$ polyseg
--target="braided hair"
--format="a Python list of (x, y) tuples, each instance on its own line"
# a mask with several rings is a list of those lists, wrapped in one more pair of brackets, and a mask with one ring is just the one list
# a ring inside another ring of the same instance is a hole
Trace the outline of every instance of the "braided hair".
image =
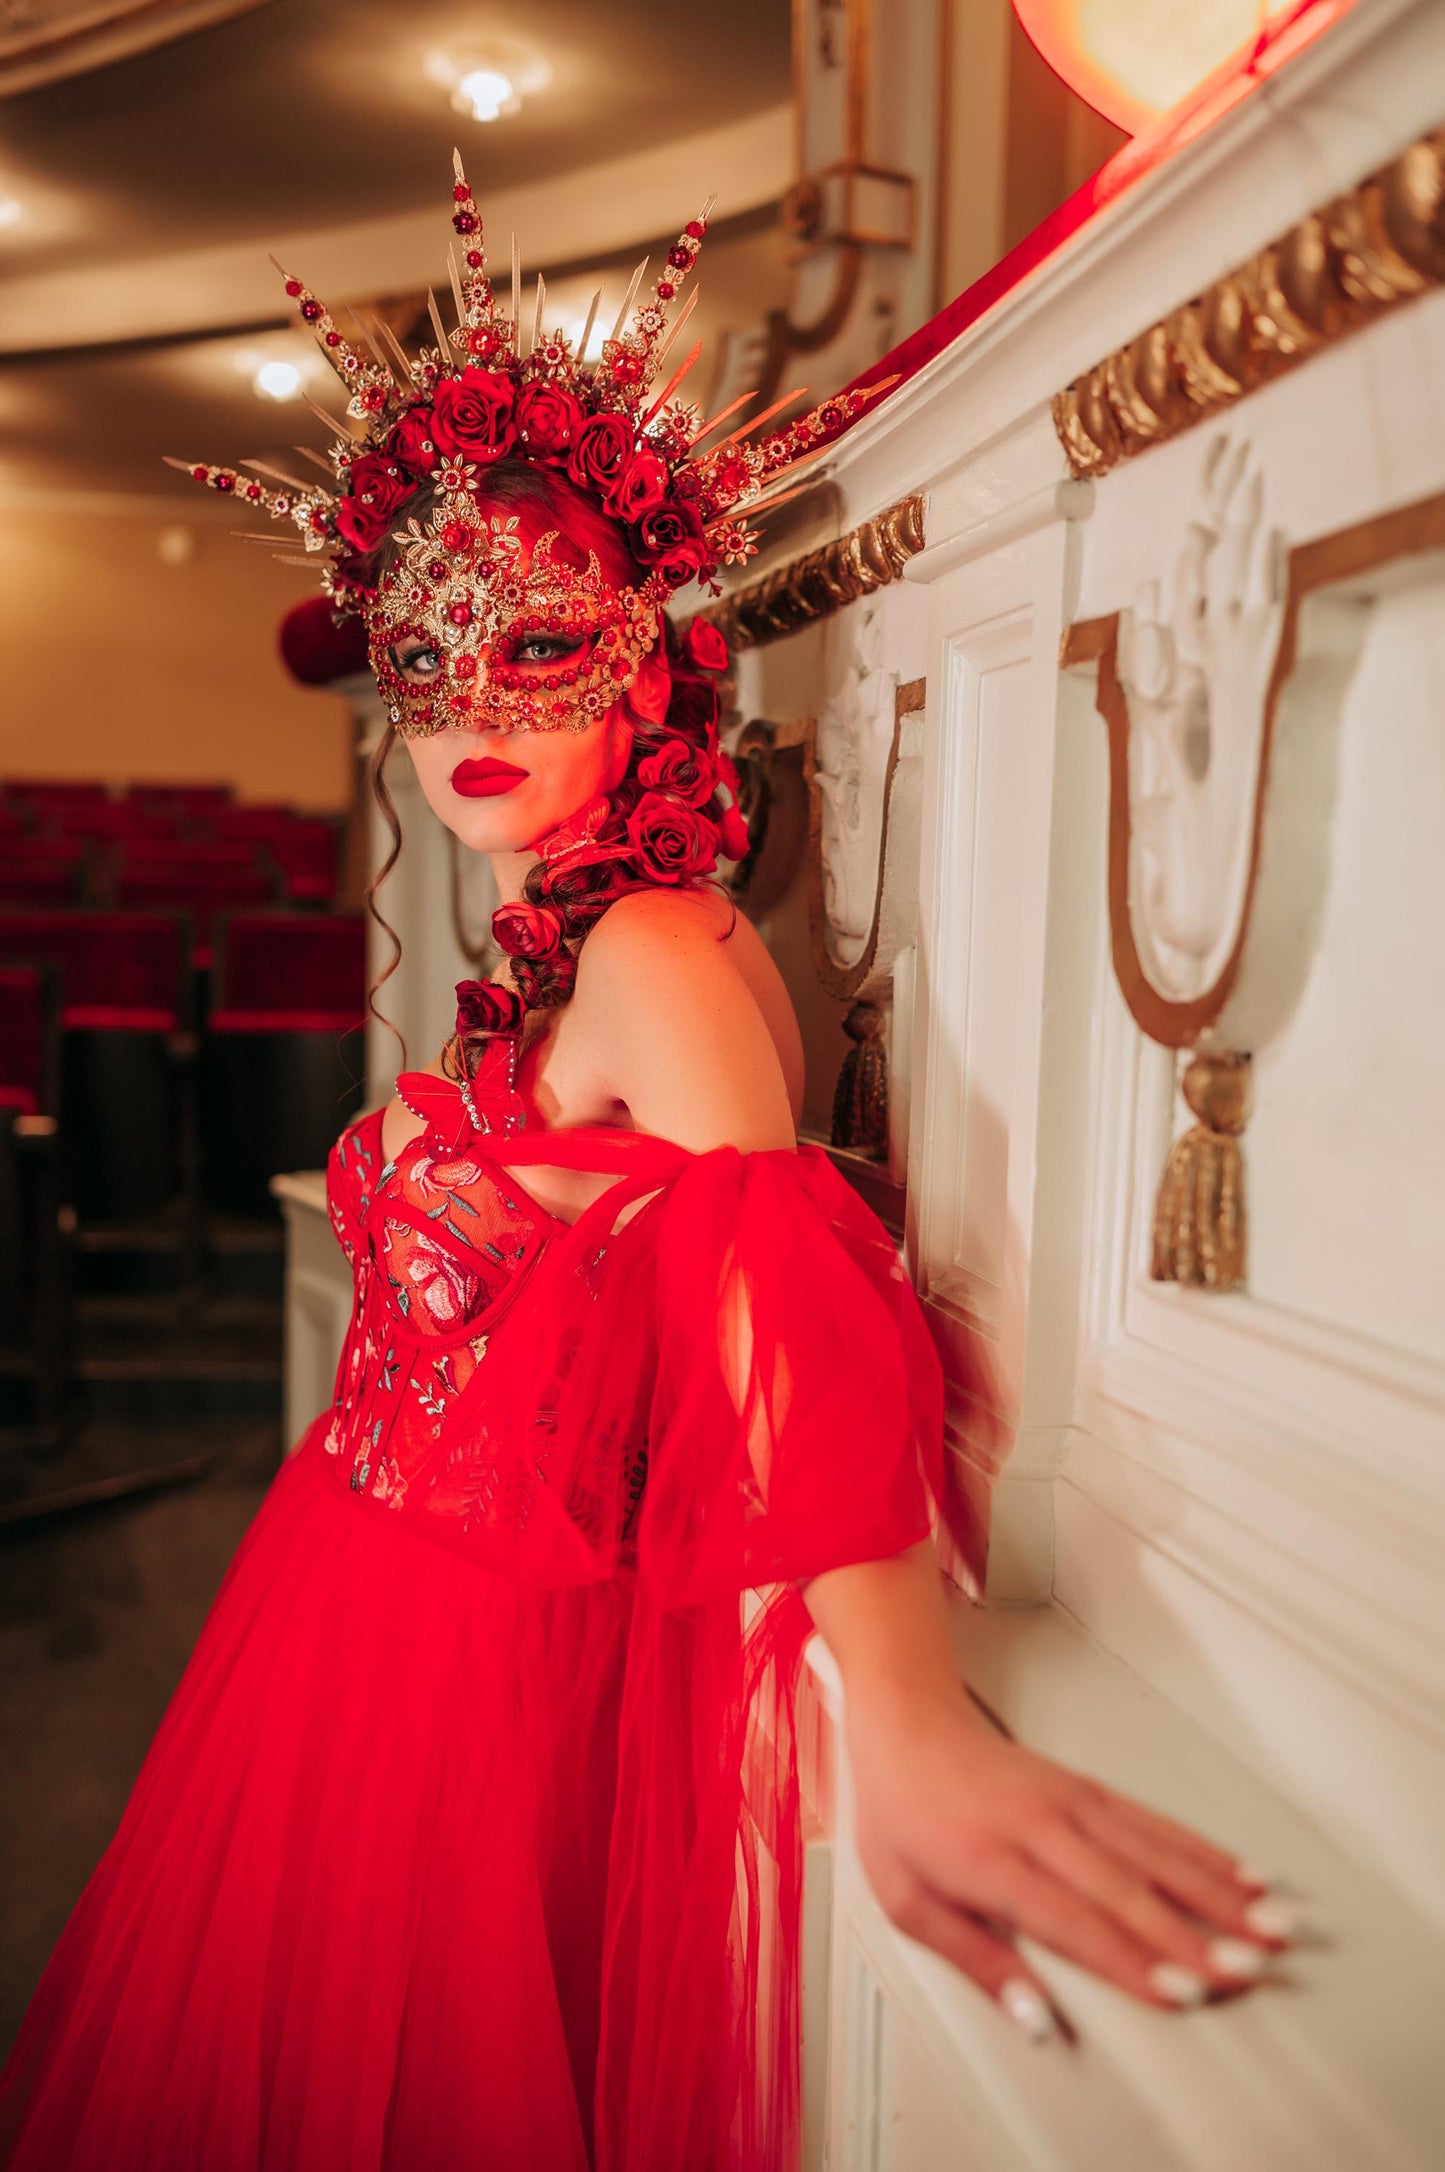
[[(743, 858), (748, 840), (737, 807), (737, 774), (718, 744), (719, 678), (729, 658), (717, 629), (698, 621), (683, 635), (664, 617), (662, 637), (671, 684), (663, 720), (644, 714), (627, 690), (620, 699), (633, 736), (627, 768), (619, 784), (537, 843), (539, 858), (526, 876), (522, 899), (493, 913), (492, 936), (511, 964), (514, 989), (492, 980), (459, 984), (457, 1030), (443, 1060), (456, 1075), (470, 1076), (492, 1037), (523, 1032), (529, 1014), (565, 1005), (572, 994), (581, 944), (614, 902), (629, 893), (658, 887), (691, 888), (715, 881), (718, 857)], [(619, 586), (641, 584), (620, 530), (590, 497), (559, 475), (519, 460), (501, 459), (491, 468), (476, 494), (483, 512), (525, 510), (558, 527), (560, 548), (570, 544), (583, 564), (589, 550)], [(383, 773), (397, 733), (391, 724), (372, 758), (369, 784), (391, 839), (391, 850), (367, 892), (367, 909), (393, 943), (393, 957), (369, 990), (369, 1003), (400, 961), (400, 942), (376, 906), (375, 893), (400, 856), (401, 828)], [(377, 578), (396, 552), (390, 537), (375, 552)], [(424, 519), (427, 508), (412, 501), (406, 511)]]

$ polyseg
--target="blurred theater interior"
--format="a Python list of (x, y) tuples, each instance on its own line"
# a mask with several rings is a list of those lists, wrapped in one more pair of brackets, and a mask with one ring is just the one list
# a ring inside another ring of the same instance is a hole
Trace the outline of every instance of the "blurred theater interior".
[(836, 1807), (848, 1785), (823, 1666), (805, 2023), (805, 2167), (1428, 2172), (1445, 2144), (1418, 2016), (1438, 2001), (1445, 1901), (1439, 1551), (1445, 1540), (1445, 1044), (1439, 1020), (1445, 683), (1445, 14), (1437, 0), (1251, 0), (1148, 9), (1103, 0), (747, 0), (681, 11), (668, 0), (538, 0), (512, 11), (438, 0), (45, 0), (0, 9), (0, 2043), (6, 2043), (110, 1833), (226, 1566), (291, 1442), (326, 1403), (351, 1298), (319, 1175), (340, 1129), (446, 1037), (454, 982), (489, 966), (492, 891), (392, 764), (406, 847), (380, 899), (404, 952), (370, 1019), (367, 988), (391, 955), (364, 909), (386, 843), (364, 780), (384, 718), (359, 631), (242, 508), (163, 464), (222, 459), (313, 485), (335, 381), (274, 273), (293, 266), (375, 350), (430, 340), (428, 284), (451, 310), (446, 221), (455, 143), (488, 219), (571, 333), (716, 192), (692, 339), (703, 411), (889, 380), (715, 597), (695, 597), (733, 650), (728, 739), (743, 777), (750, 850), (729, 881), (784, 971), (809, 1056), (806, 1127), (904, 1245), (944, 1358), (981, 1335), (997, 1376), (987, 1425), (950, 1405), (949, 1451), (988, 1531), (987, 1559), (952, 1563), (969, 1682), (1001, 1725), (1291, 1869), (1334, 1935), (1295, 1963), (1296, 1989), (1173, 2024), (1062, 1970), (1096, 2059), (1049, 2073), (878, 1914)]

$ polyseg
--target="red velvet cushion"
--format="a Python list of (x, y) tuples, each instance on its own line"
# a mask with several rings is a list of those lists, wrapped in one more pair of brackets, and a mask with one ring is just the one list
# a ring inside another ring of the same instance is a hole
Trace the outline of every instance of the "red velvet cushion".
[(43, 806), (63, 807), (80, 802), (108, 802), (110, 789), (102, 782), (31, 779), (11, 779), (5, 781), (0, 790), (8, 804), (18, 808)]
[(215, 1032), (346, 1031), (364, 1022), (366, 1003), (366, 939), (364, 918), (355, 914), (230, 914), (216, 928), (215, 1006), (208, 1022)]
[(60, 969), (62, 988), (62, 1022), (68, 1029), (102, 1025), (127, 1030), (163, 1031), (175, 1028), (186, 1014), (188, 985), (184, 947), (185, 923), (179, 917), (154, 914), (93, 912), (27, 912), (0, 910), (0, 951), (11, 958), (52, 960)]

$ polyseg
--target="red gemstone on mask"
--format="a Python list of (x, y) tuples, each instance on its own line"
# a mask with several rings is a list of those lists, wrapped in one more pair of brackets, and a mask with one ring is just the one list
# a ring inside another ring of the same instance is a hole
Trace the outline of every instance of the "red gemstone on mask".
[(455, 679), (469, 680), (475, 676), (477, 668), (477, 659), (468, 653), (454, 658), (452, 665), (452, 674)]
[(234, 489), (235, 479), (224, 472), (216, 476), (214, 486), (219, 492), (229, 492)]
[(324, 336), (324, 343), (330, 348), (334, 349), (341, 344), (341, 337), (334, 329), (327, 332)]
[(691, 260), (689, 252), (679, 246), (675, 246), (668, 251), (667, 261), (669, 266), (676, 270), (684, 271), (689, 267)]
[(705, 225), (699, 219), (688, 222), (684, 230), (688, 236), (699, 241), (704, 237), (706, 230)]
[(474, 214), (465, 211), (454, 214), (452, 222), (455, 229), (459, 234), (469, 234), (477, 231), (479, 222)]
[(320, 318), (324, 313), (320, 304), (313, 299), (309, 299), (302, 302), (300, 312), (303, 319), (309, 322), (313, 322)]
[(439, 582), (446, 578), (449, 569), (444, 561), (434, 560), (428, 564), (426, 570), (428, 578), (435, 582)]
[(465, 261), (469, 268), (480, 269), (484, 263), (484, 257), (481, 251), (473, 249), (466, 252)]
[(675, 286), (669, 282), (659, 282), (656, 291), (658, 299), (663, 302), (670, 301), (675, 295)]
[(465, 601), (460, 601), (450, 606), (447, 613), (448, 620), (453, 625), (463, 629), (472, 622), (472, 612), (470, 607)]
[(324, 534), (328, 532), (328, 523), (326, 515), (321, 509), (317, 508), (310, 515), (309, 524), (313, 533)]
[(208, 479), (209, 470), (206, 466), (198, 464), (191, 469), (192, 478), (199, 481), (204, 482)]
[(465, 202), (471, 193), (469, 186), (465, 181), (458, 181), (454, 186), (453, 195), (456, 202)]
[(304, 291), (303, 283), (293, 278), (286, 280), (284, 290), (288, 297), (295, 298), (300, 296)]
[(247, 499), (253, 502), (260, 500), (263, 494), (261, 485), (252, 483), (247, 486), (245, 493)]

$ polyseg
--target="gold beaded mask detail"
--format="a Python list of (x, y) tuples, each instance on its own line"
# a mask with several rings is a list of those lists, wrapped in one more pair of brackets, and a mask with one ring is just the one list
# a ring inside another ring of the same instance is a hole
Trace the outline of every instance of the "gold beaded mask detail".
[(398, 534), (396, 557), (380, 582), (368, 629), (371, 661), (392, 722), (404, 737), (424, 737), (453, 727), (581, 731), (607, 712), (632, 683), (659, 633), (661, 604), (644, 588), (616, 588), (607, 581), (593, 552), (583, 568), (558, 552), (556, 528), (539, 535), (529, 551), (515, 515), (483, 514), (471, 494), (475, 471), (468, 465), (443, 474), (441, 495), (426, 526), (413, 517)]

